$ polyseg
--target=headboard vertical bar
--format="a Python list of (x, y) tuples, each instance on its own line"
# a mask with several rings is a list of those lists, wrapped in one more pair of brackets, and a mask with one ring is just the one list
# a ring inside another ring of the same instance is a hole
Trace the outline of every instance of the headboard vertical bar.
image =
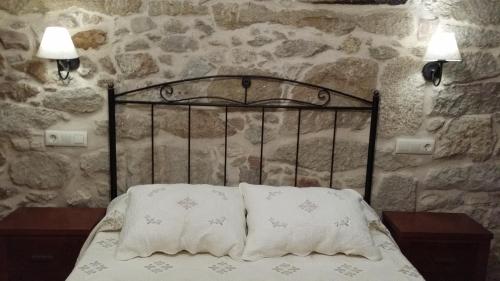
[(151, 170), (152, 168), (151, 175), (151, 181), (153, 185), (155, 182), (155, 159), (154, 154), (155, 156), (154, 145), (154, 129), (155, 131), (154, 122), (154, 104), (151, 104), (150, 112), (151, 118), (151, 161), (152, 165)]
[(227, 143), (227, 139), (228, 131), (227, 133), (228, 125), (228, 108), (229, 107), (225, 106), (225, 124), (224, 147), (224, 181), (223, 185), (226, 186), (227, 182)]
[(265, 110), (263, 106), (261, 109), (261, 129), (260, 148), (260, 157), (259, 180), (259, 184), (262, 184), (263, 164), (263, 155), (264, 137), (264, 132), (265, 114)]
[(335, 110), (334, 113), (333, 135), (332, 138), (332, 149), (331, 158), (330, 177), (330, 183), (329, 185), (331, 189), (333, 186), (333, 179), (334, 161), (335, 148), (336, 138), (337, 120), (337, 110)]
[(296, 148), (295, 170), (295, 173), (294, 186), (297, 186), (298, 177), (298, 173), (299, 155), (300, 138), (301, 116), (301, 109), (298, 109), (298, 113), (297, 124), (298, 122), (297, 129)]
[(109, 152), (109, 156), (110, 190), (110, 198), (111, 200), (117, 197), (117, 180), (116, 145), (116, 132), (115, 99), (115, 92), (113, 82), (108, 85), (108, 130)]
[(372, 190), (373, 176), (374, 162), (376, 143), (377, 128), (378, 118), (379, 105), (380, 101), (380, 96), (378, 91), (374, 91), (373, 96), (371, 116), (370, 129), (369, 141), (368, 150), (367, 164), (365, 186), (365, 190), (364, 199), (369, 205), (371, 201)]
[(192, 183), (191, 182), (191, 105), (189, 105), (188, 108), (188, 165), (188, 184)]

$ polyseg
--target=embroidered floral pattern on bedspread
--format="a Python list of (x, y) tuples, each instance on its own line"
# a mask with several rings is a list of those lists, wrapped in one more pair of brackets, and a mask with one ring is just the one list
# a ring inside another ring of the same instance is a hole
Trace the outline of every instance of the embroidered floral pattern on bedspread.
[(335, 271), (345, 276), (349, 277), (353, 277), (362, 272), (363, 270), (349, 264), (344, 263), (344, 264), (335, 268)]
[(268, 194), (266, 198), (266, 200), (270, 200), (274, 197), (275, 197), (280, 194), (282, 194), (282, 192), (280, 191), (271, 191), (273, 192), (268, 192)]
[(224, 222), (226, 221), (226, 217), (223, 216), (219, 218), (211, 219), (208, 221), (210, 225), (218, 225), (223, 226)]
[(339, 228), (348, 227), (350, 224), (350, 218), (348, 217), (344, 217), (344, 218), (335, 222), (336, 227)]
[(144, 217), (146, 221), (146, 224), (155, 224), (159, 225), (162, 221), (159, 219), (157, 219), (149, 215), (147, 215)]
[(272, 224), (273, 228), (285, 228), (289, 225), (287, 223), (279, 221), (272, 217), (270, 219), (269, 217), (269, 222)]
[(145, 266), (143, 267), (150, 271), (154, 273), (160, 273), (168, 270), (173, 268), (173, 266), (169, 264), (162, 261), (156, 261)]
[(220, 274), (224, 274), (234, 270), (237, 268), (234, 266), (225, 262), (220, 262), (218, 263), (208, 267), (209, 268), (214, 271)]
[(104, 270), (105, 269), (107, 269), (108, 268), (101, 263), (97, 261), (94, 261), (79, 267), (77, 268), (80, 270), (84, 272), (88, 275), (91, 275)]
[(289, 275), (294, 273), (301, 269), (288, 263), (283, 263), (277, 266), (272, 269), (273, 270), (280, 273), (284, 275)]
[(307, 212), (310, 213), (317, 209), (318, 207), (318, 205), (314, 203), (309, 200), (305, 200), (303, 203), (298, 206), (298, 207)]
[(116, 246), (118, 244), (118, 240), (116, 239), (111, 238), (107, 239), (95, 242), (98, 244), (102, 247), (105, 248), (110, 248)]
[(187, 197), (177, 203), (182, 207), (187, 210), (192, 208), (199, 204), (197, 204), (195, 201), (188, 197)]

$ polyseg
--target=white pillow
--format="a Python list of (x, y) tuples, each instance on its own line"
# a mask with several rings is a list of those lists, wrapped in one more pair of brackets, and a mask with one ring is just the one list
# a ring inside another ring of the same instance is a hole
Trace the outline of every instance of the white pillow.
[(278, 257), (290, 253), (301, 256), (305, 256), (313, 252), (329, 255), (340, 253), (363, 256), (371, 260), (381, 260), (381, 254), (378, 248), (374, 245), (361, 204), (362, 200), (361, 196), (355, 190), (338, 190), (314, 187), (305, 188), (260, 186), (243, 183), (239, 185), (242, 191), (247, 212), (248, 235), (242, 259), (252, 261), (268, 257)]
[(168, 254), (175, 254), (181, 251), (185, 250), (192, 254), (206, 252), (219, 256), (228, 255), (234, 258), (240, 258), (244, 246), (245, 236), (245, 217), (242, 197), (238, 188), (203, 185), (173, 184), (158, 184), (131, 187), (128, 191), (129, 203), (116, 254), (117, 259), (125, 260), (137, 257), (146, 257), (156, 252), (162, 252)]

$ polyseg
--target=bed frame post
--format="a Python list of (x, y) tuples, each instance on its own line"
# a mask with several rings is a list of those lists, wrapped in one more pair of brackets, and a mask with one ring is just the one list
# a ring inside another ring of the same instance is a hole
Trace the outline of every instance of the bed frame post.
[(374, 162), (376, 143), (378, 116), (380, 96), (378, 91), (374, 91), (373, 95), (371, 115), (370, 130), (369, 137), (368, 154), (366, 174), (364, 199), (369, 205), (371, 202), (372, 188), (373, 176)]
[(117, 178), (116, 155), (116, 135), (115, 104), (115, 93), (114, 84), (110, 83), (108, 86), (108, 129), (109, 151), (109, 162), (110, 184), (110, 198), (111, 200), (117, 197)]

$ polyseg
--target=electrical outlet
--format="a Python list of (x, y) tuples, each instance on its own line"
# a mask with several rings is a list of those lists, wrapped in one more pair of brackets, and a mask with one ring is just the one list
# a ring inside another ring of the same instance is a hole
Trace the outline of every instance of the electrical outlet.
[(72, 131), (50, 130), (45, 130), (45, 146), (72, 146), (87, 147), (87, 131)]
[(427, 138), (423, 139), (405, 138), (396, 138), (396, 147), (395, 152), (398, 154), (432, 154), (434, 149), (434, 139)]

